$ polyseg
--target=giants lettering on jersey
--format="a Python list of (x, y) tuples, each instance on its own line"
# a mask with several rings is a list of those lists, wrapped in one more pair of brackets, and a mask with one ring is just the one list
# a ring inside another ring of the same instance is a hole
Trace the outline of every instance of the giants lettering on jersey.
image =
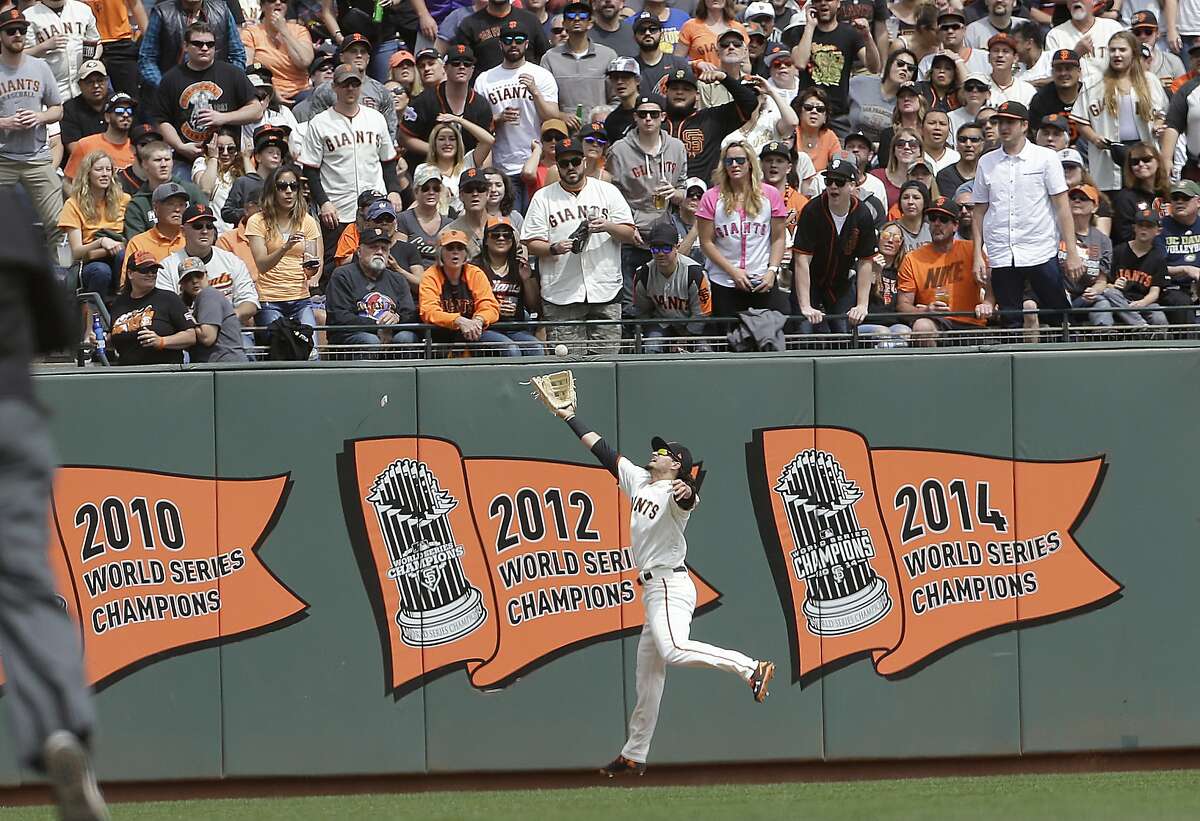
[(41, 84), (39, 79), (23, 78), (0, 82), (0, 96), (17, 95), (15, 96), (37, 97), (41, 97)]
[[(677, 172), (678, 164), (674, 162), (665, 160), (660, 162), (661, 172), (656, 171), (655, 175), (660, 177), (669, 175), (674, 176)], [(631, 172), (634, 179), (650, 175), (650, 170), (643, 166), (635, 166)]]
[(39, 20), (39, 29), (35, 35), (36, 42), (40, 44), (53, 37), (61, 34), (69, 37), (73, 35), (81, 38), (85, 36), (87, 27), (84, 21), (69, 21), (60, 19), (56, 22), (44, 27)]
[(207, 279), (207, 285), (216, 289), (228, 298), (232, 299), (233, 280), (231, 275), (225, 271), (218, 274), (209, 273)]
[(514, 83), (495, 87), (487, 91), (487, 99), (493, 106), (505, 101), (519, 99), (523, 98), (528, 99), (532, 99), (532, 94), (529, 89), (519, 83)]
[(1118, 278), (1125, 278), (1128, 283), (1139, 285), (1147, 290), (1153, 285), (1153, 277), (1148, 273), (1137, 269), (1121, 268), (1117, 274)]
[(644, 516), (652, 520), (656, 518), (660, 509), (658, 505), (639, 495), (634, 500), (632, 504), (632, 509), (635, 514)]
[(343, 132), (323, 137), (324, 146), (327, 153), (332, 153), (341, 148), (352, 145), (360, 145), (379, 146), (379, 134), (375, 132), (365, 132), (356, 130), (351, 133)]
[(655, 304), (664, 310), (672, 311), (684, 311), (688, 310), (690, 304), (688, 299), (680, 297), (671, 296), (665, 295), (652, 295), (651, 297)]
[(739, 220), (735, 222), (731, 222), (719, 225), (714, 224), (714, 237), (739, 236), (767, 236), (770, 224), (757, 222), (747, 222)]
[(553, 229), (566, 222), (575, 220), (586, 221), (588, 217), (588, 211), (590, 207), (598, 207), (600, 211), (600, 218), (607, 220), (609, 216), (609, 209), (605, 206), (589, 206), (581, 204), (564, 208), (549, 215), (548, 220), (549, 227)]

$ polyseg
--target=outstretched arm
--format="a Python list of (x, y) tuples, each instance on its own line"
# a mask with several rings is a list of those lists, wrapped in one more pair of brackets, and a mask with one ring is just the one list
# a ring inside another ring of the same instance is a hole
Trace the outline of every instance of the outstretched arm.
[(559, 409), (554, 407), (553, 411), (559, 418), (563, 419), (572, 430), (578, 436), (585, 447), (589, 449), (602, 465), (618, 478), (618, 466), (619, 454), (608, 445), (599, 434), (593, 431), (578, 418), (573, 407)]

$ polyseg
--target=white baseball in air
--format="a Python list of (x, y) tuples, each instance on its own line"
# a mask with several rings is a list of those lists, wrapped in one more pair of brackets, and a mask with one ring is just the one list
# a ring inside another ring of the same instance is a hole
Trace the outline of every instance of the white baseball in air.
[(380, 408), (384, 407), (388, 404), (389, 398), (386, 394), (381, 397), (380, 402)]
[(554, 352), (556, 356), (560, 357), (564, 357), (568, 356), (569, 352), (568, 347), (564, 344), (560, 343), (555, 346)]

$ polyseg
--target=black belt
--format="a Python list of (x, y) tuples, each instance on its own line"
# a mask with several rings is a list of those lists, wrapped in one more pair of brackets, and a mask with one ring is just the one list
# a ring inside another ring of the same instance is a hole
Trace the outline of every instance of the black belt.
[(687, 569), (685, 565), (681, 565), (669, 570), (645, 571), (639, 573), (636, 580), (638, 584), (643, 584), (655, 578), (661, 578), (674, 573), (686, 573)]

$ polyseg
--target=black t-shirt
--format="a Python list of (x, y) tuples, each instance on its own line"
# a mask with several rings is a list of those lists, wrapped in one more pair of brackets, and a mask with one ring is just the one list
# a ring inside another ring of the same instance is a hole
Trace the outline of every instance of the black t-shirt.
[(80, 95), (66, 101), (63, 105), (63, 116), (60, 124), (61, 130), (61, 139), (65, 149), (73, 143), (85, 137), (105, 132), (106, 128), (103, 111), (96, 111), (89, 106)]
[[(1074, 103), (1063, 103), (1057, 93), (1057, 89), (1053, 82), (1039, 88), (1031, 100), (1029, 106), (1029, 135), (1035, 135), (1040, 126), (1043, 119), (1057, 113), (1069, 115)], [(1075, 136), (1074, 127), (1072, 127), (1072, 141)]]
[(195, 321), (178, 294), (157, 288), (137, 300), (126, 290), (119, 294), (111, 307), (112, 325), (109, 337), (109, 345), (118, 353), (119, 365), (182, 364), (184, 360), (183, 351), (143, 347), (138, 340), (138, 331), (146, 326), (162, 337), (167, 337), (186, 329), (196, 327)]
[(674, 55), (664, 55), (656, 65), (650, 66), (644, 63), (639, 52), (636, 59), (640, 68), (639, 93), (645, 95), (656, 94), (665, 96), (665, 84), (663, 80), (665, 76), (677, 70), (690, 70), (690, 64), (686, 58)]
[(591, 42), (607, 46), (620, 56), (629, 57), (636, 57), (640, 51), (631, 26), (622, 22), (615, 31), (610, 32), (602, 29), (594, 23), (589, 32)]
[(954, 197), (958, 187), (967, 181), (962, 175), (957, 168), (957, 163), (953, 163), (938, 172), (935, 179), (938, 190), (942, 195), (950, 198)]
[(400, 267), (411, 272), (415, 266), (428, 267), (416, 245), (410, 241), (401, 241), (393, 244), (391, 251), (392, 258)]
[(1112, 222), (1110, 238), (1114, 245), (1131, 240), (1134, 234), (1134, 219), (1138, 211), (1149, 208), (1157, 211), (1161, 216), (1165, 216), (1164, 201), (1154, 193), (1134, 188), (1123, 188), (1113, 194), (1111, 199), (1112, 209)]
[(859, 260), (872, 256), (876, 249), (876, 232), (871, 210), (855, 199), (851, 200), (850, 207), (840, 232), (835, 235), (835, 224), (827, 204), (827, 195), (823, 194), (804, 205), (798, 220), (794, 243), (794, 252), (810, 255), (810, 302), (815, 307), (831, 308), (850, 285), (850, 272)]
[(627, 109), (622, 106), (618, 107), (608, 114), (604, 121), (605, 132), (610, 146), (625, 136), (635, 126), (635, 117), (632, 109)]
[(405, 236), (407, 243), (412, 244), (421, 258), (425, 267), (429, 267), (435, 263), (437, 234), (448, 224), (452, 221), (448, 216), (443, 215), (437, 231), (432, 235), (426, 234), (421, 227), (415, 211), (411, 209), (407, 209), (399, 214), (397, 225), (397, 231)]
[(1114, 251), (1111, 277), (1113, 282), (1122, 277), (1126, 280), (1122, 291), (1128, 300), (1135, 301), (1144, 298), (1151, 287), (1163, 288), (1166, 284), (1166, 257), (1162, 249), (1154, 246), (1144, 255), (1138, 256), (1127, 241), (1118, 246)]
[(213, 131), (194, 125), (194, 117), (200, 110), (211, 109), (225, 113), (235, 111), (255, 99), (254, 89), (244, 71), (226, 62), (216, 62), (204, 71), (195, 71), (183, 63), (165, 72), (156, 94), (150, 120), (157, 124), (166, 122), (173, 126), (185, 142), (204, 143)]
[(859, 32), (847, 23), (839, 23), (834, 30), (826, 32), (819, 29), (813, 34), (812, 48), (808, 65), (800, 73), (800, 89), (816, 85), (827, 93), (831, 116), (848, 115), (849, 107), (848, 87), (850, 73), (859, 50), (864, 47), (863, 39)]
[(839, 21), (847, 23), (855, 19), (866, 18), (870, 23), (879, 22), (885, 22), (890, 16), (887, 0), (858, 0), (854, 2), (846, 0), (840, 4), (837, 16)]
[(512, 7), (505, 17), (494, 17), (486, 7), (468, 16), (460, 23), (455, 42), (468, 44), (473, 50), (477, 60), (476, 75), (499, 65), (503, 62), (503, 53), (499, 38), (502, 24), (512, 21), (517, 21), (517, 30), (524, 32), (529, 38), (525, 59), (529, 62), (540, 63), (541, 57), (550, 47), (541, 23), (530, 12)]
[(752, 86), (727, 77), (720, 82), (731, 94), (733, 101), (714, 107), (701, 109), (681, 119), (668, 117), (665, 127), (669, 134), (683, 141), (688, 157), (688, 176), (711, 182), (713, 169), (720, 152), (721, 141), (725, 136), (741, 127), (758, 106), (758, 97)]
[[(433, 88), (428, 88), (411, 100), (411, 104), (402, 113), (399, 119), (399, 125), (402, 131), (413, 137), (427, 141), (432, 129), (437, 123), (437, 115), (444, 113), (453, 113), (444, 95), (444, 83)], [(491, 104), (484, 98), (469, 89), (462, 116), (467, 120), (490, 132), (494, 131)], [(465, 151), (469, 151), (476, 146), (478, 140), (467, 130), (462, 128), (461, 132)]]

